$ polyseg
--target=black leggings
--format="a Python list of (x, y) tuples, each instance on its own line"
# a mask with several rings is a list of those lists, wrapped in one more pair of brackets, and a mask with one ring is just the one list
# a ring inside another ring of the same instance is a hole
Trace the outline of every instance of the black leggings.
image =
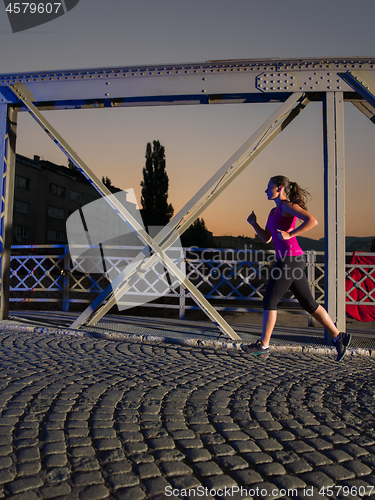
[(263, 310), (277, 310), (277, 304), (288, 289), (292, 291), (302, 307), (310, 314), (313, 314), (319, 306), (312, 295), (305, 272), (306, 263), (304, 254), (297, 256), (286, 256), (276, 262), (271, 271), (265, 294), (263, 301)]

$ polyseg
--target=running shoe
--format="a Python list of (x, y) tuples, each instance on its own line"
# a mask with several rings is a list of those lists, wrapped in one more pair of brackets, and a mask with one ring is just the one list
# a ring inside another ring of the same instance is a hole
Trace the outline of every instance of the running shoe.
[(258, 340), (254, 343), (249, 345), (244, 345), (242, 346), (242, 350), (248, 354), (251, 354), (255, 356), (262, 357), (268, 357), (270, 352), (268, 347), (264, 348), (260, 340)]
[(351, 335), (345, 332), (340, 332), (339, 336), (338, 336), (336, 341), (332, 341), (332, 343), (335, 347), (337, 351), (337, 356), (336, 360), (337, 362), (342, 360), (346, 352), (351, 340)]

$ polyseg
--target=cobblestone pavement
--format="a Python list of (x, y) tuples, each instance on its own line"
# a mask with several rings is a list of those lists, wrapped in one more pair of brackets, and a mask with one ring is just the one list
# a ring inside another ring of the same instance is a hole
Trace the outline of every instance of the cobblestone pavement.
[(169, 497), (210, 498), (249, 498), (246, 493), (253, 497), (314, 499), (335, 498), (375, 498), (375, 398), (375, 359), (359, 355), (336, 364), (334, 357), (286, 353), (270, 356), (269, 360), (259, 360), (237, 351), (102, 340), (64, 335), (20, 333), (1, 333), (0, 338), (1, 369), (0, 374), (0, 497), (27, 500), (55, 498), (89, 500), (112, 498), (118, 500), (164, 499)]

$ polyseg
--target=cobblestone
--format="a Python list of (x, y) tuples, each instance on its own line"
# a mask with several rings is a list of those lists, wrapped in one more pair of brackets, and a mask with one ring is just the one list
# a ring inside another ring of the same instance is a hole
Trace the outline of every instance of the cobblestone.
[[(364, 408), (372, 408), (375, 360), (370, 357), (345, 358), (344, 362), (336, 364), (330, 357), (298, 353), (273, 354), (265, 363), (236, 351), (137, 343), (128, 341), (112, 341), (65, 335), (17, 332), (0, 334), (0, 358), (3, 376), (0, 383), (0, 496), (28, 500), (52, 498), (90, 500), (110, 498), (136, 500), (165, 498), (166, 487), (189, 489), (201, 486), (217, 489), (234, 486), (263, 487), (272, 497), (272, 489), (298, 489), (316, 487), (374, 485), (373, 471), (375, 466), (374, 411), (364, 412)], [(325, 500), (315, 492), (311, 499)]]
[(211, 460), (212, 455), (205, 449), (193, 449), (191, 450), (187, 450), (187, 453), (186, 451), (188, 457), (192, 463)]
[(229, 488), (233, 486), (236, 486), (236, 481), (232, 478), (230, 476), (224, 475), (216, 475), (218, 476), (214, 476), (208, 477), (205, 481), (205, 483), (209, 489), (216, 489), (214, 490), (225, 488)]
[(8, 484), (8, 488), (10, 492), (10, 493), (15, 494), (29, 490), (41, 487), (43, 484), (41, 477), (37, 476), (30, 476), (30, 477), (22, 479), (17, 479), (9, 483)]
[(251, 469), (244, 469), (240, 470), (237, 470), (233, 472), (234, 477), (240, 481), (240, 483), (246, 486), (254, 484), (262, 481), (262, 476), (257, 472)]
[(107, 488), (103, 485), (94, 485), (87, 487), (80, 492), (79, 496), (80, 500), (100, 500), (108, 497), (109, 492)]
[(368, 454), (367, 450), (353, 443), (348, 443), (341, 447), (341, 449), (345, 452), (349, 453), (351, 456), (356, 457), (360, 457)]
[(66, 465), (67, 461), (67, 455), (65, 454), (57, 454), (55, 455), (51, 455), (47, 457), (46, 456), (45, 463), (46, 467), (50, 468), (51, 467), (57, 467)]
[(252, 453), (247, 453), (243, 456), (251, 462), (257, 465), (259, 464), (268, 463), (272, 462), (273, 460), (271, 456), (267, 454), (259, 452), (250, 452)]
[(120, 473), (109, 477), (109, 481), (111, 484), (114, 490), (121, 488), (134, 486), (135, 485), (139, 484), (139, 478), (135, 475), (130, 473), (126, 474), (122, 474)]
[(306, 487), (306, 483), (304, 481), (297, 477), (288, 475), (282, 475), (280, 476), (276, 476), (272, 478), (273, 483), (277, 486), (282, 489), (289, 490), (295, 490)]
[(319, 467), (320, 470), (328, 475), (333, 478), (336, 482), (340, 480), (351, 479), (355, 477), (355, 474), (351, 471), (347, 469), (340, 465), (335, 464), (333, 465), (328, 465)]
[(190, 474), (192, 473), (192, 469), (185, 464), (181, 462), (161, 462), (161, 467), (167, 477), (176, 476), (180, 476), (186, 474)]
[(61, 483), (61, 484), (54, 486), (49, 486), (41, 488), (40, 492), (41, 492), (43, 498), (46, 499), (51, 499), (64, 496), (65, 495), (69, 495), (70, 491), (71, 493), (71, 488), (69, 484), (65, 483)]
[(141, 479), (145, 479), (158, 476), (162, 474), (161, 473), (157, 466), (153, 463), (149, 463), (145, 464), (142, 464), (137, 467), (137, 472), (138, 474)]
[(166, 489), (170, 485), (167, 480), (163, 477), (159, 477), (154, 479), (150, 479), (145, 482), (145, 485), (149, 494), (153, 496), (155, 495), (162, 494), (164, 498)]
[(22, 463), (17, 464), (17, 475), (20, 476), (27, 476), (37, 474), (41, 469), (41, 464), (38, 460), (34, 462), (30, 462)]
[(99, 484), (104, 482), (104, 480), (100, 472), (98, 471), (94, 471), (92, 472), (85, 472), (79, 473), (74, 476), (74, 484), (78, 486), (86, 486), (94, 484)]
[[(23, 448), (29, 448), (38, 446), (38, 439), (21, 439), (17, 441), (16, 442), (16, 448), (20, 449)], [(7, 436), (11, 439), (12, 439), (11, 436)]]
[(306, 482), (306, 484), (314, 486), (319, 489), (325, 487), (331, 486), (335, 486), (335, 482), (329, 477), (325, 474), (321, 472), (311, 472), (309, 473), (303, 474), (303, 475), (299, 477)]
[(313, 452), (305, 453), (302, 455), (305, 460), (315, 466), (330, 464), (332, 463), (332, 461), (330, 457), (321, 453), (317, 452)]

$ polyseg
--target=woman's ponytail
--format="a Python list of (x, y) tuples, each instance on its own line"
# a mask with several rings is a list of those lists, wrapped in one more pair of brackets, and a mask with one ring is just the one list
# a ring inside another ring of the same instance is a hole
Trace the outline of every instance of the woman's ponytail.
[(309, 194), (306, 190), (302, 189), (298, 184), (294, 182), (290, 182), (289, 187), (290, 185), (289, 196), (289, 200), (293, 203), (297, 204), (306, 211), (306, 203), (310, 195)]
[(292, 203), (298, 205), (306, 211), (306, 203), (310, 196), (308, 192), (300, 187), (296, 182), (291, 182), (288, 178), (284, 176), (279, 175), (271, 178), (271, 181), (275, 183), (278, 186), (283, 186), (288, 200)]

